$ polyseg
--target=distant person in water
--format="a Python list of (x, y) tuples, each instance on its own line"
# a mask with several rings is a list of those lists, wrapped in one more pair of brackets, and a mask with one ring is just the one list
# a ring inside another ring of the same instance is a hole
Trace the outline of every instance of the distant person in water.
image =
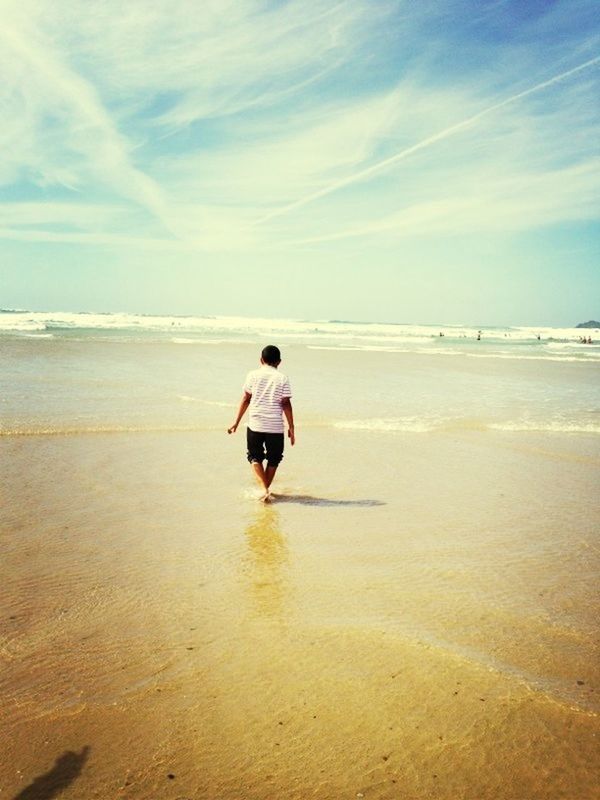
[[(270, 487), (283, 456), (284, 444), (284, 414), (288, 424), (288, 435), (291, 445), (295, 445), (295, 436), (290, 384), (287, 376), (278, 371), (281, 355), (279, 348), (273, 345), (268, 345), (261, 351), (260, 368), (250, 371), (247, 376), (243, 388), (244, 392), (235, 422), (228, 430), (229, 434), (235, 433), (247, 409), (249, 408), (249, 422), (247, 430), (247, 458), (255, 473), (264, 492), (261, 498), (265, 503), (271, 500)], [(266, 469), (262, 464), (266, 459)]]

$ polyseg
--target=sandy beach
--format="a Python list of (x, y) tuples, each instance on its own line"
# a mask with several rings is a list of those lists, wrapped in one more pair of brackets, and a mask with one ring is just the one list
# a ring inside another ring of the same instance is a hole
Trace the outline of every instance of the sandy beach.
[(244, 453), (244, 431), (228, 436), (244, 373), (256, 360), (256, 344), (149, 341), (69, 334), (51, 339), (4, 338), (0, 537), (3, 559), (0, 696), (3, 757), (0, 769), (0, 797), (18, 800), (61, 798), (200, 799), (340, 798), (518, 800), (595, 798), (599, 699), (597, 586), (600, 457), (594, 423), (597, 362), (570, 353), (558, 364), (553, 351), (499, 350), (432, 351), (316, 349), (298, 342), (283, 349), (295, 391), (298, 443), (287, 450), (275, 482), (275, 503), (259, 504)]
[[(525, 444), (506, 432), (483, 444), (480, 435), (432, 437), (425, 445), (405, 437), (392, 465), (393, 480), (381, 472), (380, 455), (352, 432), (306, 431), (280, 482), (281, 498), (268, 508), (251, 499), (249, 476), (220, 432), (16, 437), (4, 441), (2, 535), (4, 566), (1, 685), (5, 750), (0, 780), (5, 798), (49, 797), (53, 779), (63, 776), (65, 797), (186, 798), (354, 797), (393, 798), (593, 798), (598, 722), (597, 618), (592, 601), (599, 552), (594, 540), (598, 508), (591, 506), (599, 465), (593, 446), (556, 439), (552, 448), (532, 435)], [(351, 483), (344, 472), (360, 453), (360, 467)], [(530, 478), (543, 490), (531, 495)]]

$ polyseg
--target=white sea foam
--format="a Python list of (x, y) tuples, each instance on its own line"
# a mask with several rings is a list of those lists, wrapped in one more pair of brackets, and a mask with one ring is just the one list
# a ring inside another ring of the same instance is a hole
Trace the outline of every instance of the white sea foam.
[(199, 338), (173, 337), (170, 341), (176, 344), (213, 345), (217, 345), (225, 343), (229, 344), (236, 343), (247, 343), (243, 340), (238, 342), (238, 341), (230, 339)]
[(504, 351), (490, 351), (483, 353), (475, 353), (466, 349), (431, 347), (403, 347), (352, 345), (307, 345), (307, 349), (342, 352), (371, 352), (394, 353), (413, 353), (421, 355), (466, 356), (472, 358), (536, 361), (575, 362), (588, 362), (600, 359), (600, 351), (583, 353), (579, 356), (573, 355), (548, 354), (528, 355), (518, 352), (513, 353)]
[(528, 355), (517, 353), (498, 352), (494, 353), (475, 353), (469, 352), (464, 354), (471, 358), (516, 360), (527, 361), (550, 361), (563, 363), (564, 362), (592, 362), (600, 357), (600, 353), (588, 353), (579, 357), (567, 355)]
[(146, 340), (154, 335), (162, 339), (166, 334), (174, 345), (211, 344), (254, 344), (269, 341), (295, 342), (311, 348), (353, 352), (371, 352), (395, 354), (410, 353), (454, 357), (465, 355), (475, 358), (596, 362), (600, 359), (600, 346), (578, 344), (583, 330), (572, 328), (482, 328), (480, 342), (476, 342), (478, 328), (459, 325), (420, 325), (319, 320), (321, 321), (232, 317), (196, 317), (150, 316), (122, 313), (96, 313), (0, 311), (0, 334), (40, 333), (60, 336), (62, 332), (85, 332), (86, 341), (94, 337), (101, 339), (106, 332), (125, 341)]
[(421, 417), (413, 416), (408, 417), (386, 418), (375, 418), (348, 420), (338, 420), (333, 423), (335, 428), (353, 430), (359, 430), (383, 432), (401, 431), (418, 433), (431, 431), (438, 427), (442, 420), (427, 420)]
[(582, 335), (589, 336), (593, 333), (600, 333), (599, 329), (565, 328), (542, 327), (538, 328), (526, 327), (521, 326), (510, 329), (511, 333), (519, 337), (535, 339), (539, 334), (542, 340), (553, 339), (557, 339), (570, 340), (574, 339), (578, 340)]
[(464, 431), (483, 432), (493, 430), (521, 432), (544, 432), (600, 434), (600, 423), (550, 419), (542, 420), (510, 420), (503, 422), (493, 423), (467, 417), (430, 417), (408, 416), (391, 418), (371, 418), (348, 420), (336, 420), (332, 426), (339, 429), (378, 432), (399, 432), (418, 433)]
[(223, 401), (210, 400), (203, 398), (185, 395), (177, 395), (178, 399), (184, 402), (200, 403), (206, 405), (221, 407), (226, 408), (234, 408), (236, 404), (232, 403)]
[(556, 342), (552, 341), (547, 343), (547, 347), (552, 350), (570, 350), (575, 349), (582, 352), (597, 352), (600, 348), (598, 344), (585, 344), (582, 342), (564, 341), (566, 342)]
[[(478, 329), (472, 326), (450, 325), (425, 325), (319, 320), (315, 321), (303, 320), (234, 317), (158, 316), (121, 313), (0, 311), (0, 329), (6, 330), (55, 328), (160, 330), (164, 331), (237, 332), (306, 336), (329, 337), (344, 339), (354, 338), (393, 342), (406, 341), (431, 341), (439, 338), (439, 332), (452, 339), (475, 339)], [(569, 328), (538, 328), (517, 327), (513, 328), (482, 328), (483, 340), (514, 341), (536, 341), (539, 334), (541, 341), (551, 339), (577, 340), (581, 335), (581, 329)]]
[(577, 433), (592, 434), (600, 434), (600, 424), (590, 423), (583, 423), (564, 421), (541, 421), (511, 421), (500, 423), (493, 423), (488, 426), (494, 430), (525, 432)]
[(402, 353), (407, 353), (416, 352), (412, 349), (406, 348), (399, 348), (387, 346), (361, 345), (341, 345), (337, 346), (313, 345), (307, 345), (307, 349), (315, 350), (353, 352), (369, 352)]
[(4, 314), (0, 313), (0, 331), (41, 331), (45, 330), (45, 325), (42, 321), (34, 319), (28, 314), (13, 313), (9, 314)]
[(50, 339), (55, 338), (53, 333), (37, 332), (19, 332), (19, 337), (38, 339)]
[(456, 349), (451, 347), (446, 347), (442, 348), (438, 347), (429, 347), (427, 348), (419, 348), (412, 352), (417, 352), (418, 354), (435, 355), (442, 355), (457, 356), (465, 354), (463, 350)]
[(222, 430), (222, 426), (176, 425), (109, 425), (71, 426), (40, 427), (0, 427), (0, 437), (64, 436), (103, 434), (118, 434), (177, 433), (196, 433)]

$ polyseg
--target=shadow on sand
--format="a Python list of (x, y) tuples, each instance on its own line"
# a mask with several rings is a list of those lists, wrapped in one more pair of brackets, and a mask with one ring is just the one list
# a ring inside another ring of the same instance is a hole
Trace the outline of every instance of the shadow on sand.
[(63, 755), (56, 759), (54, 766), (47, 772), (39, 776), (28, 786), (23, 789), (13, 800), (51, 800), (59, 795), (79, 776), (88, 757), (90, 746), (85, 746), (80, 752), (66, 751)]
[(322, 507), (372, 507), (386, 505), (383, 501), (369, 499), (347, 500), (339, 500), (315, 497), (308, 495), (284, 495), (272, 494), (274, 503), (291, 503)]

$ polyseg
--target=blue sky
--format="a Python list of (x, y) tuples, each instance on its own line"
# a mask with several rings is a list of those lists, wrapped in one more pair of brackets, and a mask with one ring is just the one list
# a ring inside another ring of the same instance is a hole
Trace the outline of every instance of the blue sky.
[(0, 306), (58, 310), (93, 310), (485, 324), (567, 325), (600, 315), (599, 227), (600, 168), (599, 139), (600, 24), (596, 0), (445, 0), (425, 2), (378, 0), (259, 2), (252, 0), (185, 2), (90, 2), (0, 0), (0, 101), (3, 110), (0, 137)]

